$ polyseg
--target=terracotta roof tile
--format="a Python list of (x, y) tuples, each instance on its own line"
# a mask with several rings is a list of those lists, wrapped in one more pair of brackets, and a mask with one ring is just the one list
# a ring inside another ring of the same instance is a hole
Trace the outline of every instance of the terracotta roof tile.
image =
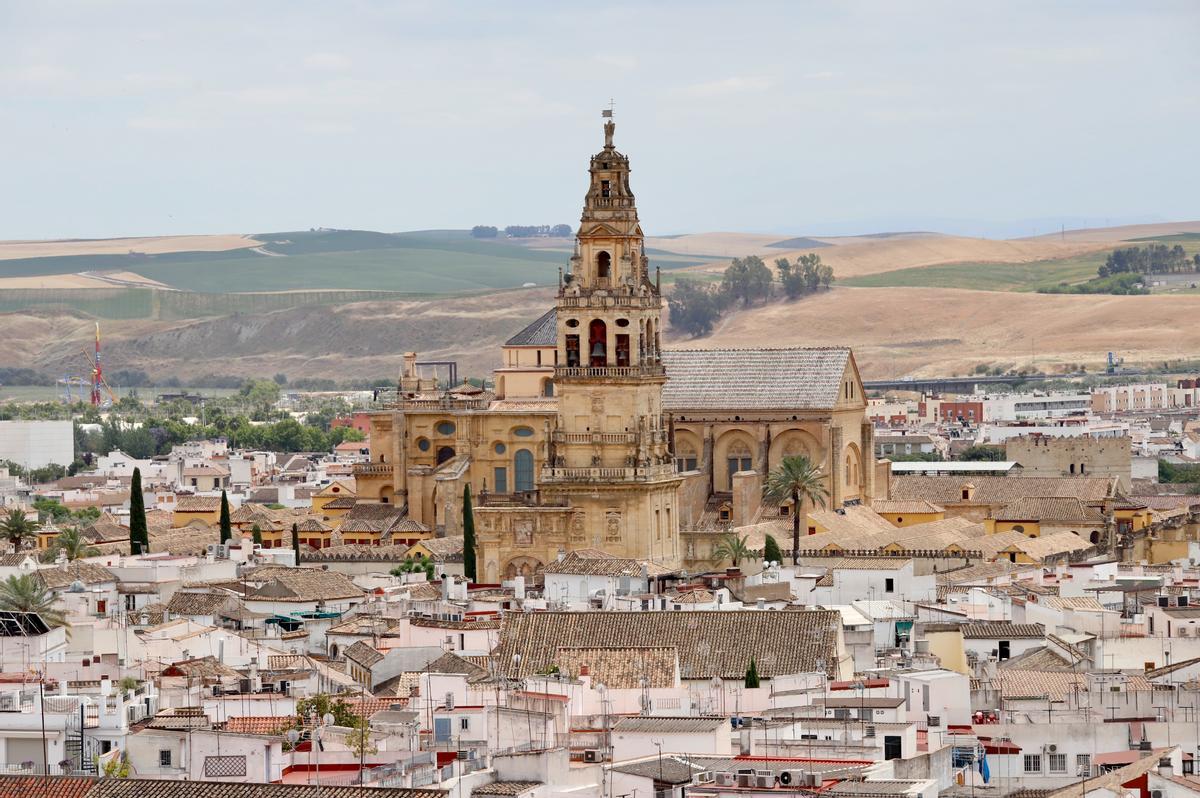
[(662, 395), (663, 409), (676, 412), (703, 409), (735, 410), (740, 409), (799, 410), (832, 408), (838, 401), (842, 379), (851, 361), (851, 349), (842, 347), (825, 348), (671, 350), (663, 351), (662, 358), (668, 379)]
[(505, 342), (504, 346), (538, 346), (551, 347), (557, 345), (557, 313), (555, 307), (551, 309), (535, 320)]
[[(837, 635), (842, 623), (837, 611), (765, 612), (735, 610), (726, 612), (703, 611), (572, 613), (567, 612), (511, 613), (504, 616), (496, 660), (516, 678), (544, 671), (553, 664), (558, 648), (670, 646), (679, 651), (681, 678), (744, 678), (749, 657), (754, 655), (760, 676), (819, 671), (818, 661), (823, 659), (827, 668), (833, 670), (838, 663)], [(522, 654), (517, 664), (513, 664), (513, 654)]]
[[(943, 506), (967, 503), (998, 505), (1002, 506), (1027, 497), (1052, 497), (1073, 496), (1086, 502), (1099, 501), (1112, 496), (1115, 484), (1113, 479), (1094, 477), (1061, 477), (989, 476), (973, 474), (969, 476), (922, 476), (914, 475), (894, 476), (891, 482), (891, 499), (926, 500)], [(961, 494), (962, 486), (968, 482), (975, 487), (971, 502), (964, 502)]]

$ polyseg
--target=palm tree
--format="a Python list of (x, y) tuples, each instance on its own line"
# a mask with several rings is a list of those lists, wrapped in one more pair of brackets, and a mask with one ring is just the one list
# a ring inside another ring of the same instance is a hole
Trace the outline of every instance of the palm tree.
[(780, 503), (790, 498), (792, 502), (793, 537), (792, 542), (793, 564), (798, 563), (798, 554), (800, 546), (800, 511), (802, 503), (807, 500), (824, 508), (829, 492), (825, 484), (821, 468), (802, 455), (783, 457), (778, 466), (768, 474), (763, 490), (764, 498)]
[(51, 551), (63, 553), (69, 562), (80, 558), (98, 556), (99, 550), (88, 545), (87, 540), (83, 538), (77, 527), (68, 527), (61, 531), (52, 544)]
[(27, 517), (24, 510), (20, 508), (11, 508), (6, 515), (0, 518), (0, 536), (6, 539), (12, 544), (14, 552), (20, 551), (23, 543), (27, 540), (34, 538), (40, 525), (37, 521), (30, 521)]
[(55, 606), (56, 597), (46, 589), (43, 583), (31, 574), (22, 574), (18, 576), (11, 576), (0, 584), (0, 610), (15, 612), (29, 612), (39, 614), (47, 624), (54, 627), (67, 625), (66, 613)]
[(712, 562), (717, 563), (726, 559), (731, 560), (733, 566), (737, 568), (741, 560), (748, 559), (757, 559), (758, 555), (747, 546), (747, 536), (739, 536), (733, 532), (727, 532), (722, 534), (717, 545), (714, 549), (712, 555)]

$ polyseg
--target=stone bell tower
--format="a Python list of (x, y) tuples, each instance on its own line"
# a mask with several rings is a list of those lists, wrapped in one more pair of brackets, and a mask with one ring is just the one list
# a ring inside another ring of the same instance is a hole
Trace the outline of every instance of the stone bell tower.
[(591, 158), (587, 191), (570, 272), (561, 278), (557, 302), (557, 362), (555, 378), (559, 397), (557, 426), (551, 435), (551, 454), (539, 484), (544, 495), (565, 500), (576, 512), (571, 522), (571, 547), (595, 546), (616, 555), (674, 562), (679, 558), (677, 489), (680, 483), (669, 450), (667, 426), (662, 412), (662, 389), (666, 379), (660, 356), (661, 297), (657, 281), (650, 280), (642, 233), (629, 180), (629, 161), (613, 144), (615, 125), (606, 110), (604, 148)]

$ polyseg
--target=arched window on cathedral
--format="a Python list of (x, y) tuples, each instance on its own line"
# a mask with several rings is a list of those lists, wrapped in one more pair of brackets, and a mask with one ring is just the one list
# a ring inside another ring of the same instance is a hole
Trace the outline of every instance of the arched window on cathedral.
[(676, 466), (679, 473), (697, 470), (698, 464), (698, 458), (695, 449), (690, 445), (681, 445), (676, 454)]
[(442, 446), (437, 451), (436, 463), (439, 465), (455, 457), (456, 453), (454, 448), (449, 446)]
[(752, 456), (749, 448), (745, 443), (738, 441), (729, 448), (727, 455), (728, 481), (728, 490), (732, 490), (734, 474), (740, 471), (752, 471)]
[(514, 453), (514, 467), (515, 475), (514, 488), (516, 492), (530, 491), (534, 490), (534, 459), (532, 451), (528, 449), (520, 449)]
[(597, 255), (597, 278), (602, 281), (607, 281), (611, 275), (611, 257), (608, 252), (602, 251)]
[(554, 386), (553, 381), (549, 378), (544, 378), (542, 384), (542, 396), (547, 397), (554, 397)]

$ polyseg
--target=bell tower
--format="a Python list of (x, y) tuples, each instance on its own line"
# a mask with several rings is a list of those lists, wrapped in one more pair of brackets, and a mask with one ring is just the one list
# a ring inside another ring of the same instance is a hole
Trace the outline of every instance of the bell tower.
[(629, 178), (629, 159), (614, 147), (615, 123), (605, 110), (604, 148), (590, 159), (588, 187), (569, 272), (561, 278), (557, 301), (557, 362), (555, 378), (559, 399), (557, 426), (551, 436), (551, 454), (539, 484), (546, 496), (564, 499), (580, 513), (573, 521), (571, 543), (602, 548), (616, 555), (672, 562), (679, 560), (677, 479), (662, 408), (662, 389), (666, 379), (660, 355), (660, 321), (662, 301), (657, 281), (649, 278), (643, 235)]

